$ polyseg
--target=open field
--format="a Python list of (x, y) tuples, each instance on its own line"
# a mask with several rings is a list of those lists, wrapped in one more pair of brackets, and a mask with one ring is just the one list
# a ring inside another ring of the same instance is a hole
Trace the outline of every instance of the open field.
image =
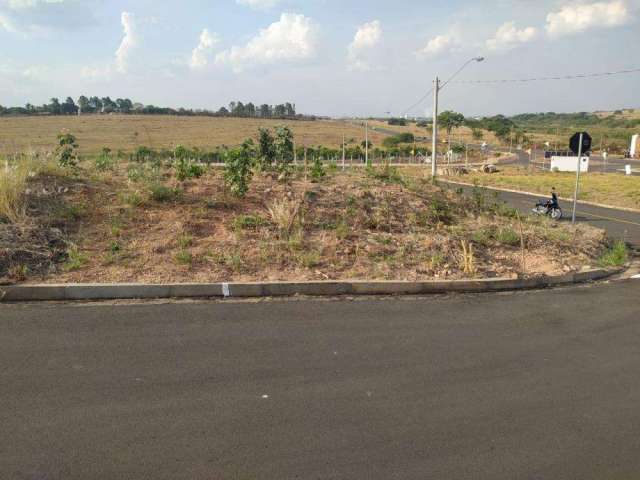
[(423, 177), (423, 169), (407, 169), (406, 174), (389, 167), (345, 172), (329, 166), (295, 170), (288, 181), (281, 181), (274, 172), (256, 173), (245, 198), (232, 197), (220, 169), (210, 167), (196, 177), (181, 179), (177, 176), (179, 161), (132, 163), (115, 159), (103, 170), (88, 159), (72, 170), (34, 162), (35, 174), (21, 175), (22, 189), (0, 221), (0, 282), (167, 282), (379, 279), (410, 280), (506, 277), (567, 272), (596, 263), (605, 250), (605, 232), (583, 225), (575, 227), (550, 222), (542, 218), (524, 218), (521, 222), (515, 212), (481, 191), (470, 198), (436, 186)]
[[(322, 145), (329, 147), (336, 147), (342, 144), (343, 135), (357, 145), (364, 141), (364, 130), (358, 126), (338, 121), (293, 121), (238, 118), (189, 117), (144, 115), (88, 115), (79, 117), (62, 116), (52, 117), (0, 117), (0, 154), (10, 154), (43, 150), (51, 151), (55, 148), (56, 136), (64, 129), (76, 136), (81, 154), (97, 154), (105, 146), (114, 151), (130, 152), (141, 146), (157, 149), (167, 148), (172, 150), (177, 144), (190, 148), (211, 149), (222, 146), (238, 146), (247, 137), (257, 138), (258, 128), (286, 125), (292, 129), (299, 145), (304, 144), (309, 146)], [(386, 135), (372, 131), (369, 136), (372, 142), (378, 146)]]
[[(406, 126), (388, 125), (388, 121), (376, 120), (370, 120), (369, 125), (374, 129), (380, 129), (402, 133), (407, 132), (412, 133), (417, 137), (426, 137), (431, 138), (432, 134), (431, 128), (419, 127), (413, 122), (408, 122)], [(473, 138), (472, 133), (472, 129), (463, 126), (454, 130), (451, 136), (451, 140), (453, 144), (458, 143), (467, 143), (476, 144), (484, 142), (491, 144), (500, 144), (494, 133), (486, 130), (482, 130), (483, 138), (478, 140)], [(443, 143), (447, 142), (447, 133), (445, 129), (439, 129), (439, 138)]]
[[(575, 186), (575, 173), (559, 172), (530, 172), (520, 168), (512, 167), (504, 167), (500, 172), (492, 174), (472, 173), (454, 179), (469, 182), (476, 182), (481, 185), (507, 188), (517, 190), (539, 193), (543, 196), (550, 196), (551, 188), (555, 186), (561, 197), (572, 198)], [(581, 176), (579, 199), (608, 205), (629, 208), (640, 209), (640, 177), (617, 174), (588, 173)]]

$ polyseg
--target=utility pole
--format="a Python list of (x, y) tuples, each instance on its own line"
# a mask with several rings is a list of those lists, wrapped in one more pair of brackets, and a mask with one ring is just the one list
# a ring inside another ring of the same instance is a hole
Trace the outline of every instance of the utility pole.
[(431, 177), (435, 180), (437, 173), (437, 151), (438, 129), (438, 105), (440, 85), (440, 81), (438, 77), (436, 77), (434, 83), (434, 94), (433, 117), (432, 150), (432, 168)]
[(580, 133), (580, 138), (579, 142), (578, 155), (577, 167), (576, 180), (574, 195), (574, 200), (572, 218), (572, 223), (575, 224), (576, 218), (577, 201), (579, 190), (579, 185), (581, 165), (582, 150), (583, 140), (583, 133)]
[(365, 163), (368, 167), (369, 163), (369, 150), (368, 131), (368, 121), (365, 121)]
[(343, 172), (345, 169), (345, 137), (343, 133), (342, 151), (342, 166)]

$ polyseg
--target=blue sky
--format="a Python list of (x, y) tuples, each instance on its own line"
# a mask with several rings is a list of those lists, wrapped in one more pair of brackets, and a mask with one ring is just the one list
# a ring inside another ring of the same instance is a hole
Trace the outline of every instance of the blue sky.
[[(567, 1), (563, 0), (427, 1), (277, 0), (0, 0), (0, 105), (41, 104), (53, 96), (77, 98), (80, 94), (131, 98), (146, 104), (216, 109), (232, 100), (266, 103), (295, 102), (301, 112), (338, 116), (401, 114), (429, 89), (436, 74), (445, 79), (471, 57), (482, 55), (487, 61), (467, 67), (458, 80), (521, 78), (578, 73), (613, 71), (640, 67), (640, 0)], [(470, 115), (548, 111), (586, 111), (640, 106), (640, 74), (598, 79), (499, 85), (450, 84), (442, 95), (443, 106)], [(429, 107), (428, 100), (409, 113), (422, 115)]]

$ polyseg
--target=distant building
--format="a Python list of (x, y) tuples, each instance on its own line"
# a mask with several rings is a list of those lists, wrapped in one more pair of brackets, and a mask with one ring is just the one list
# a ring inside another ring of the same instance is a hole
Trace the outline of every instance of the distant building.
[(632, 136), (631, 144), (630, 149), (630, 158), (640, 158), (640, 135), (637, 134)]

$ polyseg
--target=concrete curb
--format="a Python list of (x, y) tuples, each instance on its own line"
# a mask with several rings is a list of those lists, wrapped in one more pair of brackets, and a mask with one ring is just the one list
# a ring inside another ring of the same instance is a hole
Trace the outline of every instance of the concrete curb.
[(241, 298), (287, 296), (301, 295), (312, 296), (367, 295), (407, 295), (453, 293), (472, 293), (506, 291), (542, 288), (601, 280), (621, 272), (625, 269), (596, 269), (551, 277), (545, 276), (523, 279), (493, 279), (415, 282), (393, 281), (371, 282), (359, 281), (290, 282), (268, 283), (223, 283), (201, 284), (113, 284), (19, 285), (0, 287), (0, 302), (95, 300), (151, 299), (172, 298)]
[[(633, 213), (640, 213), (640, 209), (636, 209), (625, 207), (619, 207), (582, 200), (578, 200), (578, 204), (590, 206)], [(540, 197), (544, 197), (546, 194), (525, 191), (478, 184), (477, 187), (484, 188), (490, 190)], [(471, 183), (439, 179), (440, 182), (456, 185), (471, 187), (477, 186)], [(563, 197), (559, 197), (560, 200), (569, 202), (573, 202), (573, 198)]]

